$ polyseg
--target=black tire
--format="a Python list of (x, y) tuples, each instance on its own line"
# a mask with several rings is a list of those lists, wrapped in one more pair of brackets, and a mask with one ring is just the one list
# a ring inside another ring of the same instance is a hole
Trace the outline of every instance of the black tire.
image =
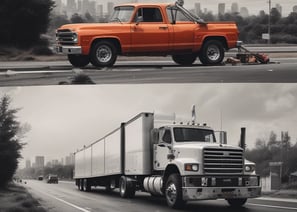
[(71, 64), (75, 67), (84, 67), (88, 65), (90, 61), (89, 56), (85, 55), (75, 54), (68, 54), (68, 59)]
[(247, 199), (248, 198), (239, 198), (237, 199), (226, 199), (228, 203), (231, 207), (240, 207), (244, 205), (246, 203)]
[(83, 179), (79, 179), (79, 185), (78, 186), (80, 191), (84, 191), (83, 184)]
[(223, 45), (221, 41), (215, 40), (209, 40), (204, 43), (199, 55), (199, 58), (203, 65), (216, 65), (221, 64), (224, 58), (225, 54), (224, 46)]
[(179, 209), (184, 207), (186, 203), (187, 202), (183, 200), (182, 189), (182, 185), (181, 178), (179, 174), (171, 174), (168, 179), (166, 183), (165, 191), (165, 195), (167, 203), (169, 207)]
[(90, 183), (88, 179), (84, 179), (83, 182), (83, 191), (89, 192), (91, 189)]
[(127, 178), (128, 177), (122, 176), (120, 179), (119, 183), (120, 195), (123, 198), (133, 198), (135, 195), (136, 188), (135, 187), (135, 183)]
[(172, 58), (174, 62), (180, 65), (182, 65), (189, 66), (193, 64), (197, 58), (197, 55), (195, 54), (185, 54), (183, 55), (172, 55)]
[(117, 58), (117, 50), (115, 46), (112, 42), (108, 41), (97, 41), (93, 46), (90, 53), (90, 61), (92, 64), (93, 65), (97, 67), (112, 67), (114, 64)]

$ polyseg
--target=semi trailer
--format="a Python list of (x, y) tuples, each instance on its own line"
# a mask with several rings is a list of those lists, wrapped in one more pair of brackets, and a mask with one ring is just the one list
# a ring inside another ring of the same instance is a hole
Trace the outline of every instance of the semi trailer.
[(261, 192), (260, 180), (255, 171), (255, 164), (244, 159), (244, 150), (239, 147), (226, 144), (225, 133), (219, 133), (220, 141), (217, 141), (214, 130), (205, 124), (198, 124), (193, 121), (185, 124), (175, 122), (162, 124), (155, 119), (154, 113), (140, 113), (129, 121), (121, 123), (119, 127), (100, 139), (83, 148), (75, 153), (75, 162), (74, 179), (79, 190), (88, 192), (95, 186), (103, 186), (108, 191), (118, 188), (121, 198), (133, 198), (136, 191), (148, 192), (153, 196), (165, 196), (168, 206), (174, 208), (182, 208), (187, 201), (215, 199), (226, 199), (231, 206), (243, 206), (247, 199), (260, 196)]

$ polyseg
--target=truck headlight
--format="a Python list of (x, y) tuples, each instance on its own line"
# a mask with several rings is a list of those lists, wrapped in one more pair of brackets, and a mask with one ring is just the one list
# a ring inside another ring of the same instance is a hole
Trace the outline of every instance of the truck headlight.
[(199, 164), (185, 164), (185, 171), (192, 171), (197, 172), (199, 169)]
[(72, 39), (74, 40), (72, 41), (76, 43), (78, 41), (78, 37), (76, 33), (73, 33)]
[(244, 166), (244, 171), (248, 173), (253, 173), (251, 172), (255, 171), (255, 166), (250, 164), (248, 164)]

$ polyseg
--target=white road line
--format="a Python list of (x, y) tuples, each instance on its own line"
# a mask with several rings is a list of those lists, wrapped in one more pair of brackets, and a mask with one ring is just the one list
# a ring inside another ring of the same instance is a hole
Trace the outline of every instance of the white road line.
[(79, 210), (85, 212), (92, 212), (89, 210), (87, 210), (78, 206), (68, 202), (64, 200), (51, 195), (50, 194), (39, 191), (40, 193), (44, 193), (43, 194), (55, 199), (66, 204)]
[(282, 209), (291, 210), (297, 210), (297, 208), (289, 207), (277, 206), (267, 205), (257, 204), (251, 203), (247, 203), (247, 205), (251, 205), (256, 206), (270, 208)]

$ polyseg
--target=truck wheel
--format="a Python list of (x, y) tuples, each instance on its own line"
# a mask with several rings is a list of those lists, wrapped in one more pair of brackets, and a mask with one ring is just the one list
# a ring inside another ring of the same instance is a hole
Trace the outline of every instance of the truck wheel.
[(179, 174), (171, 174), (168, 179), (166, 183), (165, 194), (166, 200), (169, 207), (174, 208), (181, 208), (185, 205), (186, 201), (183, 200), (181, 178)]
[(95, 43), (91, 50), (90, 56), (90, 60), (93, 65), (97, 67), (112, 67), (114, 64), (117, 58), (117, 50), (115, 46), (112, 42), (106, 41), (100, 41), (96, 43)]
[(224, 49), (222, 42), (221, 42), (217, 40), (209, 40), (205, 42), (199, 55), (199, 58), (203, 65), (215, 65), (219, 64), (223, 61), (225, 52)]
[(71, 64), (75, 67), (84, 67), (88, 65), (90, 61), (89, 58), (89, 56), (77, 54), (68, 54), (68, 59)]
[(240, 207), (244, 205), (246, 203), (247, 199), (248, 198), (240, 198), (238, 199), (227, 199), (227, 201), (231, 207)]
[(180, 65), (183, 65), (188, 66), (193, 64), (197, 58), (197, 55), (195, 54), (186, 54), (184, 55), (172, 55), (172, 58), (174, 62)]
[(78, 186), (80, 191), (84, 191), (83, 184), (83, 179), (80, 179), (79, 181), (79, 185)]
[(127, 178), (128, 177), (122, 176), (120, 179), (119, 186), (120, 192), (120, 196), (123, 198), (133, 198), (135, 195), (136, 188), (135, 187), (135, 183)]
[(91, 189), (91, 187), (88, 179), (84, 179), (83, 182), (83, 191), (89, 192)]

